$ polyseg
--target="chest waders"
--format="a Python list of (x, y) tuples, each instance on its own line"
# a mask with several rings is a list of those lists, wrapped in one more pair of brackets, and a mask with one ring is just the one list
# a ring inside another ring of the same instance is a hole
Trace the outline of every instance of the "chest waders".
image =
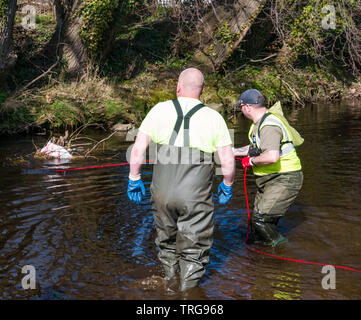
[(253, 167), (253, 171), (256, 176), (257, 193), (255, 198), (253, 215), (251, 217), (251, 234), (254, 240), (261, 240), (265, 245), (276, 246), (287, 241), (277, 230), (277, 225), (279, 221), (285, 214), (295, 200), (302, 186), (303, 178), (300, 161), (294, 149), (292, 137), (287, 128), (278, 118), (270, 113), (266, 113), (261, 119), (256, 135), (252, 135), (253, 129), (253, 124), (249, 130), (250, 150), (255, 157), (263, 152), (259, 149), (260, 143), (260, 132), (263, 127), (267, 125), (274, 125), (278, 127), (282, 130), (283, 136), (280, 145), (280, 160), (275, 164)]
[[(178, 100), (173, 100), (178, 116), (173, 132), (168, 145), (157, 145), (157, 160), (153, 170), (153, 176), (151, 188), (151, 202), (157, 234), (156, 243), (159, 250), (158, 257), (164, 268), (166, 278), (171, 279), (180, 271), (180, 291), (197, 286), (198, 282), (205, 272), (205, 265), (209, 263), (209, 254), (213, 239), (213, 217), (214, 207), (211, 194), (213, 172), (214, 170), (212, 154), (203, 152), (197, 149), (189, 148), (189, 124), (191, 116), (205, 105), (199, 104), (193, 108), (184, 116)], [(184, 147), (176, 147), (174, 144), (182, 124), (184, 122)]]

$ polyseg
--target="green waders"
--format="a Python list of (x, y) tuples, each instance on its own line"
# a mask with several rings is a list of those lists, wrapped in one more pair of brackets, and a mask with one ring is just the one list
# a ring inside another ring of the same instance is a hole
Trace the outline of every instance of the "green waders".
[[(213, 217), (214, 207), (211, 194), (213, 171), (212, 154), (204, 153), (199, 150), (186, 147), (175, 147), (173, 144), (178, 133), (180, 125), (176, 125), (175, 132), (170, 141), (170, 145), (157, 145), (157, 162), (154, 166), (151, 189), (151, 201), (157, 234), (156, 243), (158, 250), (158, 257), (162, 264), (167, 279), (172, 279), (180, 270), (180, 287), (181, 291), (197, 286), (198, 282), (205, 272), (205, 265), (209, 263), (209, 254), (213, 241)], [(189, 120), (189, 116), (184, 127), (188, 130)], [(177, 107), (178, 120), (182, 117)], [(188, 137), (185, 141), (189, 141)]]
[(276, 227), (280, 218), (282, 218), (293, 203), (298, 195), (303, 183), (303, 175), (302, 171), (296, 171), (292, 172), (271, 174), (259, 177), (256, 178), (256, 184), (258, 188), (254, 205), (254, 211), (251, 217), (251, 225), (253, 234), (256, 238), (260, 238), (265, 244), (274, 246), (287, 240), (277, 231)]

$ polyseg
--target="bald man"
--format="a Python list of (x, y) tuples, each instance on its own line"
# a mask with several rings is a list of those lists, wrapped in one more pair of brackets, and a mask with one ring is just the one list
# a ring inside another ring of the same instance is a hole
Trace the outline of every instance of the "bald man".
[(232, 150), (232, 143), (226, 123), (219, 113), (201, 103), (199, 99), (204, 89), (204, 81), (203, 74), (195, 68), (190, 68), (183, 71), (179, 76), (176, 93), (177, 99), (159, 103), (150, 110), (140, 127), (136, 140), (131, 153), (128, 189), (128, 198), (136, 203), (141, 203), (145, 190), (140, 174), (141, 166), (147, 148), (151, 141), (156, 145), (156, 161), (154, 165), (151, 188), (151, 202), (157, 235), (156, 242), (158, 249), (158, 257), (163, 267), (166, 280), (176, 280), (179, 273), (179, 290), (183, 291), (195, 287), (205, 272), (205, 265), (209, 263), (209, 254), (213, 239), (213, 218), (214, 206), (211, 193), (214, 168), (213, 153), (218, 152), (224, 179), (218, 188), (218, 200), (221, 205), (229, 201), (232, 195), (232, 187), (235, 170), (234, 156)]

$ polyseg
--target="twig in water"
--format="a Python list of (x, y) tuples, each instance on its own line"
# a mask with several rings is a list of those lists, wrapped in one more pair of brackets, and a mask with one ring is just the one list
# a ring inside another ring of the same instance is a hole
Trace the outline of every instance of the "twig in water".
[(104, 142), (110, 138), (115, 134), (118, 132), (115, 131), (112, 133), (107, 137), (103, 139), (97, 143), (86, 153), (84, 157), (87, 158), (90, 153), (97, 148), (100, 144)]

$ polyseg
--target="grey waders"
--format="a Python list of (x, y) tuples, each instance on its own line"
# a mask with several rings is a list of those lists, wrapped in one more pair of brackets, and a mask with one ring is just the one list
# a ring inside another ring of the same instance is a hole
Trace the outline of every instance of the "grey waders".
[[(189, 111), (184, 117), (178, 100), (173, 100), (178, 114), (178, 118), (169, 145), (157, 145), (157, 162), (154, 166), (151, 190), (151, 200), (155, 224), (157, 233), (156, 244), (159, 250), (158, 257), (162, 264), (167, 279), (172, 279), (180, 270), (180, 287), (181, 291), (197, 286), (198, 282), (205, 272), (205, 265), (209, 263), (209, 254), (213, 241), (213, 217), (214, 207), (211, 194), (213, 171), (213, 161), (212, 154), (205, 153), (197, 149), (189, 148), (189, 118), (204, 105), (198, 105)], [(175, 147), (174, 143), (182, 123), (184, 119), (184, 147)]]
[(294, 202), (303, 184), (303, 175), (302, 171), (293, 171), (295, 172), (276, 173), (256, 178), (257, 192), (254, 204), (254, 212), (251, 218), (251, 222), (252, 232), (255, 239), (263, 241), (265, 245), (276, 246), (279, 244), (287, 242), (287, 239), (280, 234), (277, 230), (277, 225), (280, 219), (285, 216), (286, 212)]

